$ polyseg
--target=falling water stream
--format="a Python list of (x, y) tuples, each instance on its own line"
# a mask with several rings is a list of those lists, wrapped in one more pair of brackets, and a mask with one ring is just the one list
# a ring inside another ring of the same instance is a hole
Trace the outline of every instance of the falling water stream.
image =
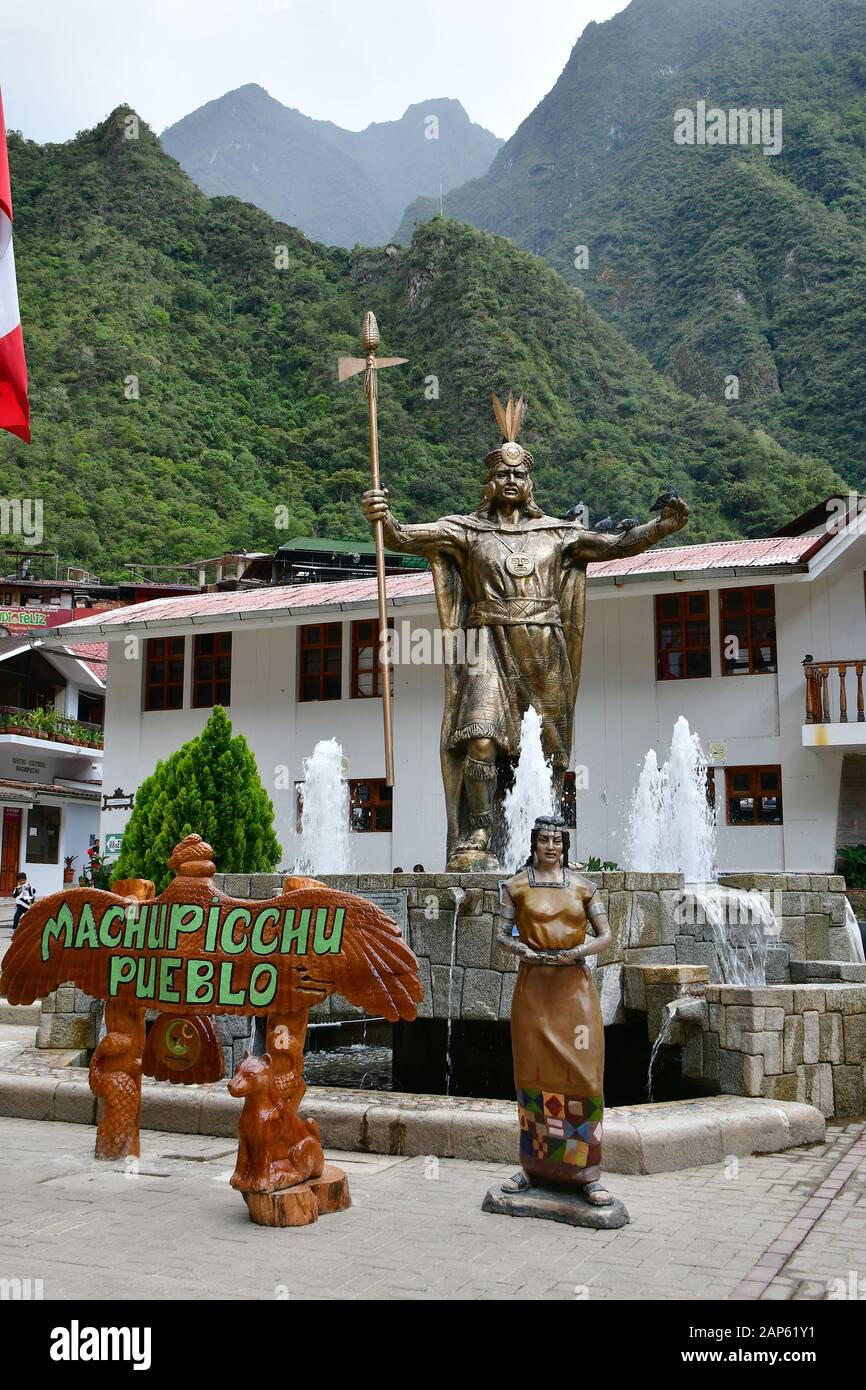
[(852, 961), (862, 964), (866, 964), (866, 953), (864, 953), (864, 944), (857, 918), (850, 901), (845, 898), (846, 914), (845, 928), (848, 937), (849, 949)]
[(652, 1093), (653, 1073), (660, 1050), (666, 1041), (673, 1027), (676, 1018), (675, 1001), (671, 1001), (665, 1007), (666, 1016), (652, 1047), (648, 1069), (647, 1080), (647, 1101), (652, 1102), (653, 1097)]
[(450, 1096), (451, 1092), (453, 1058), (452, 1053), (452, 1004), (453, 982), (456, 958), (458, 919), (461, 902), (465, 896), (465, 892), (461, 887), (454, 885), (451, 890), (454, 896), (455, 902), (452, 926), (447, 1005), (446, 1048), (446, 1069), (445, 1094)]

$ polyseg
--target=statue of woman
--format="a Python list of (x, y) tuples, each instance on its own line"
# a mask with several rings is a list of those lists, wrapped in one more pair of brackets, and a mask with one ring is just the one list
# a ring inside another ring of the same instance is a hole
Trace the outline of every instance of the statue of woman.
[(596, 886), (568, 863), (570, 837), (560, 817), (541, 817), (531, 832), (531, 852), (523, 871), (502, 883), (499, 941), (521, 957), (511, 1014), (514, 1073), (519, 1111), (521, 1171), (502, 1185), (502, 1192), (517, 1193), (534, 1186), (570, 1190), (596, 1206), (608, 1206), (615, 1200), (600, 1182), (603, 1108), (604, 1032), (599, 997), (585, 959), (603, 952), (611, 942), (610, 926)]

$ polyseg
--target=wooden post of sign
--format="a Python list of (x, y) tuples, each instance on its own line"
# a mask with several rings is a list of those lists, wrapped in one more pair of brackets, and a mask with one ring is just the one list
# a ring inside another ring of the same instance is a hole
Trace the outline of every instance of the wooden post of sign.
[(267, 1051), (260, 1057), (245, 1055), (228, 1086), (231, 1095), (245, 1099), (240, 1121), (237, 1165), (230, 1183), (243, 1194), (251, 1218), (256, 1224), (283, 1227), (311, 1224), (322, 1213), (346, 1209), (351, 1203), (346, 1173), (325, 1161), (316, 1121), (300, 1117), (299, 1108), (304, 1094), (303, 1059), (308, 1013), (306, 1009), (287, 1014), (274, 1014), (268, 1018)]
[(106, 1001), (105, 1012), (106, 1033), (93, 1053), (89, 1071), (90, 1088), (103, 1102), (102, 1113), (97, 1130), (95, 1158), (107, 1160), (116, 1160), (140, 1156), (140, 1123), (142, 1060), (145, 1042), (145, 1009), (114, 999)]

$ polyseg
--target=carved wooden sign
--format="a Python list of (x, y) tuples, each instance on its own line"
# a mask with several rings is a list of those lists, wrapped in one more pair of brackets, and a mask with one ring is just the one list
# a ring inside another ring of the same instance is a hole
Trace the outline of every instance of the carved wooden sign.
[[(414, 956), (393, 920), (367, 899), (333, 890), (313, 879), (291, 879), (282, 895), (263, 901), (243, 901), (224, 895), (213, 884), (212, 849), (197, 835), (189, 835), (175, 849), (168, 864), (176, 876), (159, 896), (147, 898), (141, 880), (114, 885), (125, 893), (78, 888), (39, 900), (22, 919), (2, 963), (0, 990), (12, 1004), (30, 1003), (68, 981), (105, 1003), (106, 1031), (90, 1061), (90, 1088), (105, 1101), (96, 1141), (96, 1157), (115, 1159), (138, 1154), (142, 1071), (164, 1080), (186, 1083), (213, 1081), (223, 1075), (223, 1054), (208, 1015), (268, 1016), (267, 1059), (259, 1068), (239, 1068), (231, 1093), (256, 1096), (253, 1121), (248, 1110), (234, 1184), (257, 1201), (300, 1183), (307, 1211), (339, 1208), (323, 1178), (324, 1158), (314, 1124), (298, 1117), (303, 1091), (303, 1049), (309, 1009), (336, 991), (361, 1009), (392, 1021), (413, 1019), (423, 993)], [(145, 1011), (156, 1010), (159, 1016), (146, 1038)], [(348, 1203), (346, 1183), (339, 1202)]]
[(0, 986), (10, 1003), (29, 1003), (68, 981), (94, 997), (167, 1013), (265, 1015), (308, 1009), (336, 990), (358, 1006), (394, 1021), (413, 1018), (421, 993), (416, 960), (392, 920), (368, 900), (313, 883), (266, 901), (242, 901), (225, 896), (212, 884), (211, 850), (195, 835), (179, 844), (168, 864), (178, 875), (160, 895), (148, 901), (131, 900), (109, 891), (77, 889), (43, 898), (23, 917), (5, 958)]

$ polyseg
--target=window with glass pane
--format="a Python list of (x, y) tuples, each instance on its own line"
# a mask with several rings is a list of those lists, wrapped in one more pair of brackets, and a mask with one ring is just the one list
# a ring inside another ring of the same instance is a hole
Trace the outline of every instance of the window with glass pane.
[[(351, 629), (352, 644), (351, 649), (351, 698), (377, 697), (381, 695), (381, 669), (379, 659), (379, 619), (353, 621)], [(389, 630), (393, 630), (393, 621), (388, 621)]]
[(561, 798), (560, 813), (567, 826), (572, 829), (576, 828), (576, 777), (574, 771), (566, 771), (564, 778)]
[(656, 596), (656, 638), (657, 680), (686, 679), (711, 676), (709, 609), (709, 592)]
[(228, 706), (231, 700), (232, 633), (198, 634), (194, 640), (192, 707), (211, 707), (217, 704)]
[(757, 673), (775, 673), (777, 669), (775, 592), (772, 586), (732, 590), (722, 590), (720, 594), (720, 627), (723, 675), (735, 675)]
[(47, 805), (38, 805), (28, 810), (26, 856), (27, 862), (33, 864), (57, 864), (59, 860), (59, 847), (61, 823), (61, 808)]
[(350, 824), (353, 832), (390, 832), (392, 828), (393, 798), (393, 788), (388, 787), (384, 779), (360, 780), (356, 779), (349, 782), (350, 802)]
[(781, 768), (776, 766), (753, 768), (727, 768), (725, 772), (726, 784), (727, 820), (730, 826), (782, 824)]
[(182, 709), (184, 674), (184, 637), (147, 639), (145, 646), (145, 674), (144, 707), (145, 711)]
[(342, 625), (338, 623), (305, 626), (299, 629), (299, 701), (340, 700), (342, 695)]

